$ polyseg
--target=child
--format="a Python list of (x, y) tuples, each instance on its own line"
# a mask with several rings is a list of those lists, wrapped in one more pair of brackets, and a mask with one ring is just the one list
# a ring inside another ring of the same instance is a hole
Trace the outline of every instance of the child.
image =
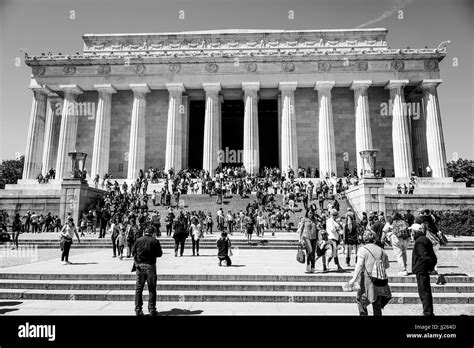
[[(333, 244), (329, 243), (328, 237), (328, 233), (324, 230), (320, 230), (321, 235), (321, 239), (317, 243), (316, 258), (315, 263), (319, 258), (323, 257), (323, 272), (327, 272), (328, 270), (326, 265), (324, 256), (327, 254), (332, 255), (332, 245)], [(323, 226), (317, 226), (319, 227), (317, 228), (321, 227)], [(328, 262), (328, 264), (330, 260), (329, 258)]]
[(122, 226), (121, 225), (120, 232), (117, 238), (118, 254), (120, 260), (122, 260), (123, 259), (123, 255), (124, 249), (126, 242), (126, 228)]

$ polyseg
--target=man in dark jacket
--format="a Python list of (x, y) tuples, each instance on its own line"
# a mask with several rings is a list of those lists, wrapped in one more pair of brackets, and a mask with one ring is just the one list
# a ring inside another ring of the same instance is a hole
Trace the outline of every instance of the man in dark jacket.
[(149, 293), (148, 310), (150, 315), (154, 316), (158, 314), (156, 307), (156, 285), (157, 281), (156, 266), (156, 258), (162, 256), (162, 251), (161, 246), (158, 240), (152, 236), (153, 230), (150, 225), (145, 231), (145, 235), (137, 240), (133, 246), (132, 253), (134, 256), (135, 265), (137, 277), (136, 283), (135, 304), (135, 311), (137, 316), (141, 316), (145, 314), (142, 312), (143, 300), (142, 295), (145, 283), (147, 282)]
[(428, 316), (434, 316), (433, 307), (433, 301), (430, 283), (430, 272), (432, 272), (437, 262), (436, 256), (433, 250), (433, 246), (430, 240), (426, 237), (425, 226), (420, 224), (415, 224), (411, 226), (412, 232), (412, 236), (415, 241), (412, 257), (412, 273), (416, 274), (418, 290), (419, 295), (423, 305), (423, 315)]
[(226, 261), (226, 266), (231, 266), (231, 260), (229, 256), (229, 249), (231, 245), (230, 241), (227, 237), (227, 233), (226, 232), (222, 232), (221, 234), (221, 238), (217, 240), (218, 256), (219, 262), (219, 266), (222, 266), (222, 261)]

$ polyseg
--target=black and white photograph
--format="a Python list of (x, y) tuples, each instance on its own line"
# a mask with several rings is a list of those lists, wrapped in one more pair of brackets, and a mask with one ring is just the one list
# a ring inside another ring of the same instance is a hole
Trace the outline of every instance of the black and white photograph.
[[(81, 343), (108, 345), (133, 342), (136, 330), (159, 330), (163, 335), (177, 325), (185, 325), (192, 331), (170, 334), (169, 342), (210, 345), (245, 344), (243, 332), (249, 330), (262, 337), (247, 342), (257, 344), (269, 343), (310, 344), (321, 342), (348, 344), (473, 344), (474, 284), (474, 1), (463, 0), (0, 0), (0, 327), (0, 347)], [(87, 329), (98, 335), (108, 331), (112, 337), (89, 337)]]

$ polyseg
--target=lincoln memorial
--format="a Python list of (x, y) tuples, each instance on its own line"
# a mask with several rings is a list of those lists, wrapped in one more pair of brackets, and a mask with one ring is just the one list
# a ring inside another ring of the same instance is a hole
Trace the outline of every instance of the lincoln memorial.
[[(430, 165), (433, 177), (447, 177), (445, 149), (437, 89), (441, 81), (438, 63), (446, 56), (446, 47), (401, 49), (388, 47), (386, 29), (353, 29), (348, 30), (220, 30), (149, 34), (85, 34), (83, 52), (70, 55), (47, 53), (25, 56), (26, 63), (32, 70), (30, 89), (33, 98), (25, 158), (23, 181), (33, 179), (52, 168), (56, 168), (56, 180), (66, 177), (70, 170), (69, 151), (79, 151), (88, 153), (87, 170), (91, 178), (109, 173), (115, 178), (134, 179), (140, 169), (154, 167), (177, 170), (187, 168), (205, 169), (211, 172), (219, 165), (242, 165), (252, 174), (264, 167), (279, 167), (285, 172), (290, 166), (296, 172), (299, 167), (317, 167), (323, 177), (327, 173), (342, 176), (345, 170), (362, 169), (361, 150), (378, 148), (377, 169), (384, 168), (388, 175), (393, 169), (395, 177), (406, 178)], [(218, 154), (225, 149), (242, 152), (241, 163), (225, 163)]]

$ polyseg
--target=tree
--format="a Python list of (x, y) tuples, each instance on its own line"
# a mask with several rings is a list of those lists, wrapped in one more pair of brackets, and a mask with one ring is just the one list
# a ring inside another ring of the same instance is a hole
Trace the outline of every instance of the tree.
[(12, 160), (3, 160), (0, 166), (0, 188), (4, 188), (5, 184), (16, 184), (19, 178), (21, 180), (23, 170), (24, 162), (24, 156), (22, 156), (18, 159)]
[(460, 158), (456, 161), (452, 161), (447, 163), (449, 176), (453, 177), (455, 182), (466, 182), (467, 187), (471, 187), (474, 182), (474, 161)]

